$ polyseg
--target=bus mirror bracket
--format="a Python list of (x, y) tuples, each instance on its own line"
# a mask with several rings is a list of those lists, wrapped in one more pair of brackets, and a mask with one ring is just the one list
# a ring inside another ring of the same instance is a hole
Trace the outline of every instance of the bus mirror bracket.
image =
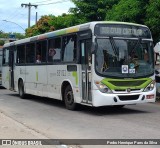
[(93, 42), (92, 45), (91, 50), (91, 54), (95, 54), (96, 48), (97, 50), (97, 46), (98, 46), (96, 42)]

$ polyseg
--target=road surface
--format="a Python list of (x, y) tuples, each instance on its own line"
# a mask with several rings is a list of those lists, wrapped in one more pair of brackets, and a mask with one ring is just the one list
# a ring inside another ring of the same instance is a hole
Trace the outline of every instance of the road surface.
[[(7, 116), (15, 121), (24, 125), (29, 129), (33, 130), (38, 133), (47, 138), (52, 139), (160, 139), (160, 103), (151, 103), (135, 105), (128, 105), (121, 109), (116, 109), (109, 107), (105, 107), (95, 108), (84, 106), (80, 106), (77, 111), (72, 111), (65, 109), (64, 104), (59, 101), (51, 99), (28, 95), (27, 99), (20, 99), (17, 92), (13, 92), (5, 89), (0, 89), (0, 111)], [(20, 137), (14, 137), (17, 138), (22, 138)]]

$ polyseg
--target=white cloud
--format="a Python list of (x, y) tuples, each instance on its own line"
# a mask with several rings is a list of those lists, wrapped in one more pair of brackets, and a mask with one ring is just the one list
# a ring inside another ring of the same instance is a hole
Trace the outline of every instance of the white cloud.
[[(0, 9), (0, 30), (4, 31), (5, 32), (17, 32), (24, 33), (23, 29), (22, 28), (26, 29), (28, 26), (28, 8), (22, 7), (21, 6), (22, 3), (27, 4), (29, 4), (29, 2), (32, 4), (39, 4), (36, 2), (39, 2), (46, 1), (42, 3), (48, 4), (46, 3), (52, 3), (56, 4), (44, 5), (39, 5), (37, 9), (36, 10), (33, 6), (31, 9), (31, 25), (34, 25), (36, 12), (38, 12), (38, 19), (42, 16), (51, 14), (57, 16), (62, 14), (63, 13), (68, 13), (68, 10), (72, 7), (74, 7), (74, 4), (70, 1), (64, 0), (65, 1), (62, 3), (56, 3), (54, 2), (58, 2), (63, 1), (63, 0), (31, 0), (20, 0), (1, 0)], [(16, 23), (6, 22), (2, 21), (2, 20), (6, 20), (11, 21)], [(17, 24), (19, 25), (16, 25)], [(20, 26), (22, 27), (19, 27)]]

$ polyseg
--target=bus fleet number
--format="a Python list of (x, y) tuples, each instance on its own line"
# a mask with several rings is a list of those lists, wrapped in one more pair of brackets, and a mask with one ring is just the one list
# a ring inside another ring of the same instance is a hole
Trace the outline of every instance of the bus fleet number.
[(66, 76), (66, 70), (57, 70), (57, 76)]

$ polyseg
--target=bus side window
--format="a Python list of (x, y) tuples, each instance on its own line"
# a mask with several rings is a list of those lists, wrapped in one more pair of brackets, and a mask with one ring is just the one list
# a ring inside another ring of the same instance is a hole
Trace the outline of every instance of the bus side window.
[(61, 60), (61, 38), (57, 38), (49, 40), (48, 49), (48, 62), (60, 62)]
[(40, 41), (36, 43), (36, 63), (39, 63), (44, 62), (42, 63), (46, 62), (46, 58), (47, 46), (47, 41), (45, 40), (41, 41)]
[(21, 63), (25, 63), (25, 45), (19, 45), (21, 46), (17, 46), (17, 54), (16, 63), (20, 64)]
[(5, 48), (4, 50), (3, 48), (3, 63), (4, 65), (8, 64), (9, 60), (9, 49)]
[(35, 61), (35, 44), (33, 43), (29, 43), (31, 44), (27, 44), (26, 47), (26, 63), (34, 63)]
[(63, 55), (62, 57), (63, 61), (67, 62), (71, 62), (76, 61), (77, 55), (77, 36), (75, 35), (68, 35), (70, 36), (63, 37)]

